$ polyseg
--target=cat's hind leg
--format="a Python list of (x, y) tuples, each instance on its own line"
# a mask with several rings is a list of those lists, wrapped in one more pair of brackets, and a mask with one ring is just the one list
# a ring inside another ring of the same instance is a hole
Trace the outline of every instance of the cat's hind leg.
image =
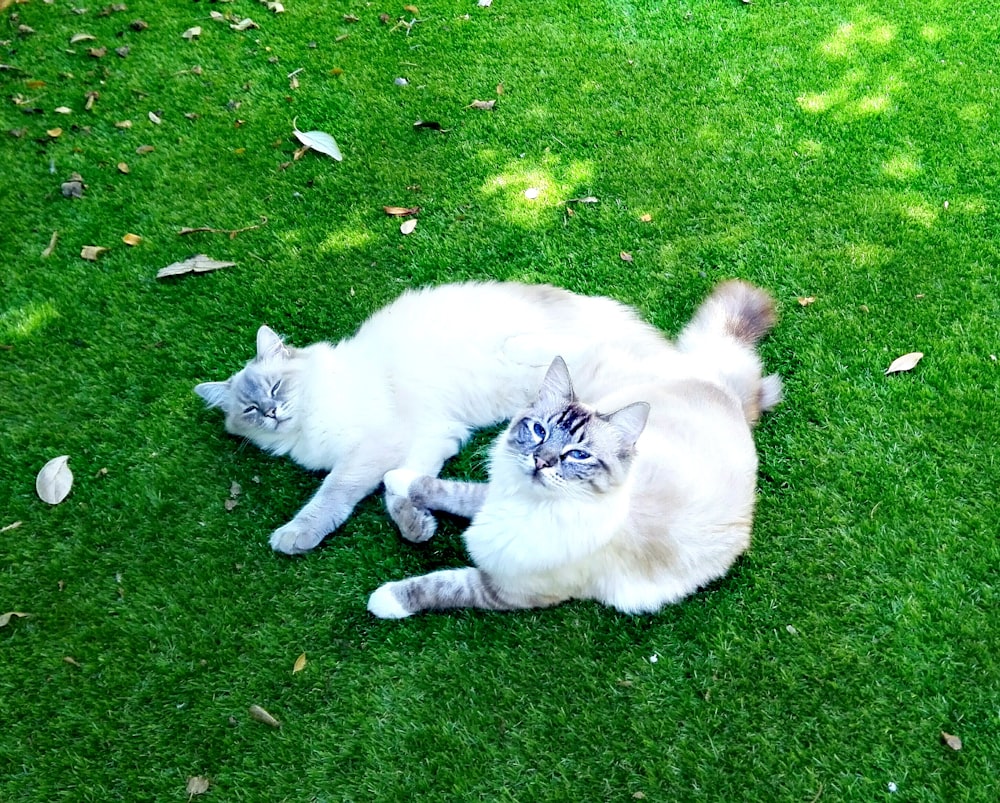
[(468, 568), (444, 570), (381, 585), (369, 598), (368, 610), (378, 618), (393, 619), (404, 618), (416, 613), (470, 607), (491, 610), (508, 610), (549, 606), (561, 600), (551, 598), (515, 596), (500, 589), (490, 576), (476, 568)]
[[(428, 540), (436, 533), (437, 521), (426, 507), (415, 505), (406, 492), (400, 492), (399, 485), (386, 485), (385, 502), (387, 511), (405, 539), (415, 543), (420, 543)], [(460, 436), (455, 434), (447, 435), (437, 438), (426, 438), (415, 444), (399, 470), (412, 477), (423, 476), (435, 477), (440, 471), (445, 461), (456, 454), (464, 441), (464, 433)]]

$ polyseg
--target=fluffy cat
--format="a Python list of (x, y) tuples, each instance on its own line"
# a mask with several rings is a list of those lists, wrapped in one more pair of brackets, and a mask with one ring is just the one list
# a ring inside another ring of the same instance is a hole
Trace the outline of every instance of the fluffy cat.
[(533, 402), (516, 416), (492, 448), (489, 483), (467, 483), (437, 479), (406, 470), (389, 471), (384, 482), (392, 493), (407, 497), (417, 511), (441, 510), (473, 519), (463, 537), (475, 567), (440, 571), (380, 586), (370, 597), (367, 609), (381, 618), (399, 618), (423, 611), (468, 607), (502, 610), (545, 607), (571, 599), (594, 599), (628, 613), (652, 613), (723, 575), (749, 545), (758, 459), (750, 430), (761, 412), (779, 403), (781, 384), (777, 375), (763, 377), (754, 345), (774, 324), (773, 302), (765, 292), (735, 280), (718, 286), (682, 333), (676, 349), (664, 343), (654, 354), (634, 354), (613, 344), (594, 347), (574, 373), (580, 396), (574, 392), (566, 362), (557, 357), (551, 365)]
[[(400, 467), (433, 477), (475, 429), (508, 420), (532, 398), (551, 359), (561, 353), (573, 367), (583, 351), (604, 342), (634, 354), (652, 354), (663, 348), (664, 337), (625, 306), (608, 298), (581, 296), (554, 287), (504, 283), (460, 283), (407, 292), (367, 320), (354, 336), (335, 344), (323, 342), (295, 349), (264, 325), (257, 331), (257, 356), (226, 381), (200, 383), (194, 390), (211, 406), (225, 411), (225, 429), (276, 455), (287, 455), (308, 470), (329, 471), (316, 494), (290, 522), (274, 531), (269, 541), (274, 550), (294, 555), (308, 551), (346, 520), (357, 503), (379, 486), (386, 471)], [(436, 523), (431, 514), (414, 508), (407, 498), (387, 493), (386, 504), (391, 516), (413, 541), (432, 536)]]

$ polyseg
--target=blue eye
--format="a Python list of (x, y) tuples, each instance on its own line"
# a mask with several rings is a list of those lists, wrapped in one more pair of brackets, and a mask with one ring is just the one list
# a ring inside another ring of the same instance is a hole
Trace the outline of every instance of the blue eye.
[(540, 439), (544, 439), (546, 435), (546, 431), (543, 425), (538, 422), (534, 422), (532, 429), (534, 435)]
[(563, 457), (567, 457), (571, 459), (580, 461), (588, 459), (591, 455), (587, 452), (579, 449), (573, 449), (563, 454)]

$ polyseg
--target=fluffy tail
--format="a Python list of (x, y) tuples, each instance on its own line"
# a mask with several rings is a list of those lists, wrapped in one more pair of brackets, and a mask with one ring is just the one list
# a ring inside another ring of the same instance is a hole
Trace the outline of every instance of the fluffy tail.
[(767, 292), (743, 281), (731, 280), (718, 285), (698, 309), (692, 319), (680, 334), (677, 344), (681, 351), (697, 355), (741, 401), (748, 423), (753, 424), (761, 413), (776, 406), (782, 399), (780, 376), (773, 374), (762, 377), (762, 365), (754, 347), (773, 327), (777, 320), (774, 301)]

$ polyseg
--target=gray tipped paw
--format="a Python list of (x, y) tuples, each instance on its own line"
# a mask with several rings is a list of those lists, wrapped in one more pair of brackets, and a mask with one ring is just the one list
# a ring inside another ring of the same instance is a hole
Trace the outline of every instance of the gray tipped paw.
[(323, 540), (325, 534), (316, 532), (305, 527), (294, 520), (272, 532), (270, 539), (270, 545), (274, 551), (290, 555), (302, 554), (311, 550)]
[(437, 522), (428, 510), (418, 507), (411, 502), (409, 498), (395, 494), (387, 490), (385, 497), (386, 507), (390, 516), (399, 529), (403, 538), (411, 542), (420, 543), (428, 540), (435, 534)]

